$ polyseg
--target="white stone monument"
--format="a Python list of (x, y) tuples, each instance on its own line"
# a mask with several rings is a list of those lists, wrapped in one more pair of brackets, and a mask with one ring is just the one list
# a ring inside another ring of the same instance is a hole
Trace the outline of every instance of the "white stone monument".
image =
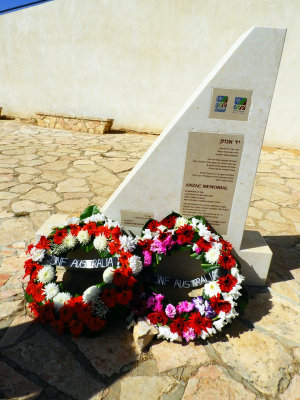
[(244, 231), (245, 224), (257, 167), (282, 52), (286, 33), (286, 29), (254, 27), (242, 35), (211, 72), (182, 109), (174, 118), (104, 206), (103, 210), (106, 215), (117, 220), (121, 220), (126, 229), (138, 234), (145, 221), (151, 218), (160, 219), (173, 211), (179, 212), (188, 217), (194, 215), (204, 215), (216, 230), (232, 243), (237, 253), (242, 260), (242, 271), (247, 279), (247, 284), (258, 285), (264, 284), (272, 257), (272, 252), (258, 232)]

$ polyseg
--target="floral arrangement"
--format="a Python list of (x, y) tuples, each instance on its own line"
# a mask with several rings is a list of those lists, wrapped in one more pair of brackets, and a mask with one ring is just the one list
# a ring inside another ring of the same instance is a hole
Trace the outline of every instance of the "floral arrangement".
[[(53, 228), (49, 236), (42, 236), (37, 238), (35, 243), (30, 245), (27, 250), (28, 258), (25, 262), (25, 276), (30, 278), (25, 291), (25, 296), (28, 306), (39, 322), (48, 323), (60, 334), (69, 329), (72, 335), (77, 336), (84, 332), (89, 333), (99, 331), (104, 328), (107, 318), (115, 307), (127, 307), (132, 303), (132, 311), (140, 312), (136, 305), (141, 303), (138, 298), (141, 294), (136, 277), (142, 269), (142, 259), (133, 253), (137, 243), (135, 239), (123, 233), (119, 224), (105, 217), (96, 206), (89, 206), (79, 218), (69, 218), (63, 226)], [(82, 295), (73, 296), (64, 290), (62, 283), (57, 283), (56, 269), (52, 260), (78, 248), (83, 248), (87, 253), (96, 248), (100, 260), (116, 260), (115, 264), (106, 268), (103, 274), (103, 280), (85, 290)]]
[[(232, 254), (232, 245), (215, 232), (203, 217), (184, 218), (178, 214), (173, 213), (160, 221), (150, 219), (144, 227), (137, 244), (140, 253), (145, 267), (151, 268), (152, 273), (159, 273), (159, 264), (163, 257), (167, 256), (178, 250), (187, 249), (192, 257), (198, 260), (200, 265), (206, 273), (212, 273), (216, 278), (207, 282), (204, 286), (202, 295), (175, 304), (167, 300), (163, 294), (151, 292), (147, 298), (147, 311), (146, 315), (148, 322), (154, 325), (159, 330), (158, 337), (173, 341), (180, 341), (184, 339), (187, 343), (198, 338), (204, 339), (215, 334), (238, 315), (237, 308), (237, 301), (241, 296), (242, 282), (244, 278), (239, 271), (239, 264)], [(191, 286), (198, 283), (190, 281)]]

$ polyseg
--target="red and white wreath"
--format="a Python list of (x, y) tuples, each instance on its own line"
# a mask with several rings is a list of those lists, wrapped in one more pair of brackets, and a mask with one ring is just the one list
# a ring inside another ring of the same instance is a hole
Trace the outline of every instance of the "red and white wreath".
[[(172, 341), (179, 341), (183, 339), (187, 342), (200, 338), (204, 339), (221, 331), (224, 326), (229, 323), (238, 315), (237, 306), (238, 300), (241, 296), (242, 283), (245, 278), (240, 274), (238, 262), (232, 254), (232, 245), (215, 232), (211, 226), (207, 223), (204, 217), (194, 217), (187, 220), (175, 212), (160, 221), (154, 220), (147, 221), (137, 245), (143, 260), (144, 266), (150, 268), (154, 274), (159, 273), (159, 264), (162, 258), (169, 255), (183, 247), (190, 251), (190, 256), (199, 260), (199, 265), (208, 273), (220, 272), (218, 278), (211, 280), (204, 285), (202, 295), (182, 301), (176, 304), (171, 302), (161, 293), (150, 293), (147, 299), (147, 305), (148, 309), (146, 319), (158, 329), (158, 338), (162, 338)], [(189, 282), (192, 288), (195, 283), (197, 287), (197, 280)]]
[[(96, 206), (90, 206), (82, 214), (80, 218), (71, 218), (62, 226), (54, 228), (49, 236), (38, 237), (35, 243), (30, 245), (27, 250), (28, 258), (25, 263), (25, 276), (31, 277), (24, 292), (29, 308), (41, 323), (50, 323), (55, 330), (61, 334), (68, 329), (74, 337), (84, 332), (93, 332), (101, 330), (105, 326), (107, 317), (114, 307), (127, 307), (131, 303), (135, 304), (135, 299), (139, 294), (136, 277), (142, 269), (142, 262), (140, 257), (133, 254), (136, 244), (136, 239), (123, 233), (119, 224), (105, 217)], [(64, 290), (62, 284), (57, 282), (56, 270), (52, 260), (80, 247), (88, 252), (95, 248), (98, 252), (100, 261), (106, 259), (115, 261), (115, 265), (107, 267), (103, 274), (103, 280), (85, 290), (82, 295), (73, 296)]]

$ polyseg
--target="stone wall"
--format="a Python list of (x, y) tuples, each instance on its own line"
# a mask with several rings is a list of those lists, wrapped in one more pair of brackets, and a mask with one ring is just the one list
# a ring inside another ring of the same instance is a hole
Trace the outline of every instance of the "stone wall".
[(69, 130), (80, 132), (84, 132), (96, 134), (110, 133), (113, 122), (113, 119), (102, 119), (82, 117), (76, 117), (64, 115), (55, 115), (43, 113), (36, 113), (37, 121), (37, 125), (39, 126), (58, 129)]
[(60, 0), (2, 15), (0, 22), (0, 104), (7, 115), (33, 116), (38, 109), (52, 114), (81, 115), (104, 118), (114, 118), (116, 128), (147, 132), (161, 132), (172, 119), (219, 60), (240, 36), (253, 26), (287, 27), (287, 35), (265, 137), (264, 145), (290, 148), (300, 148), (300, 115), (298, 111), (300, 83), (300, 26), (299, 22), (300, 0), (234, 0), (228, 1), (184, 0), (110, 0)]

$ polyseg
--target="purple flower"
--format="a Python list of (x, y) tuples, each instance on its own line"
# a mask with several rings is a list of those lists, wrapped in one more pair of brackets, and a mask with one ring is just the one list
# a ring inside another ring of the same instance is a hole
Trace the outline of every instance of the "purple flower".
[(205, 317), (213, 319), (211, 318), (213, 318), (217, 315), (216, 313), (210, 305), (208, 301), (205, 301), (204, 305), (204, 309)]
[(178, 304), (176, 308), (179, 313), (188, 312), (189, 312), (194, 309), (194, 304), (187, 301), (183, 301)]
[(193, 328), (188, 328), (188, 330), (183, 332), (183, 337), (187, 342), (191, 342), (190, 341), (195, 339), (196, 336)]
[(152, 263), (152, 253), (150, 251), (146, 250), (143, 251), (144, 261), (144, 266), (150, 266)]
[(174, 318), (176, 314), (176, 309), (172, 304), (168, 304), (166, 307), (165, 311), (166, 315), (170, 318)]
[(202, 310), (203, 308), (203, 304), (204, 302), (202, 297), (200, 296), (197, 297), (192, 299), (192, 301), (195, 307), (199, 312), (201, 308)]
[(154, 296), (150, 296), (147, 300), (147, 306), (148, 308), (152, 308), (154, 306), (155, 302), (155, 298)]

